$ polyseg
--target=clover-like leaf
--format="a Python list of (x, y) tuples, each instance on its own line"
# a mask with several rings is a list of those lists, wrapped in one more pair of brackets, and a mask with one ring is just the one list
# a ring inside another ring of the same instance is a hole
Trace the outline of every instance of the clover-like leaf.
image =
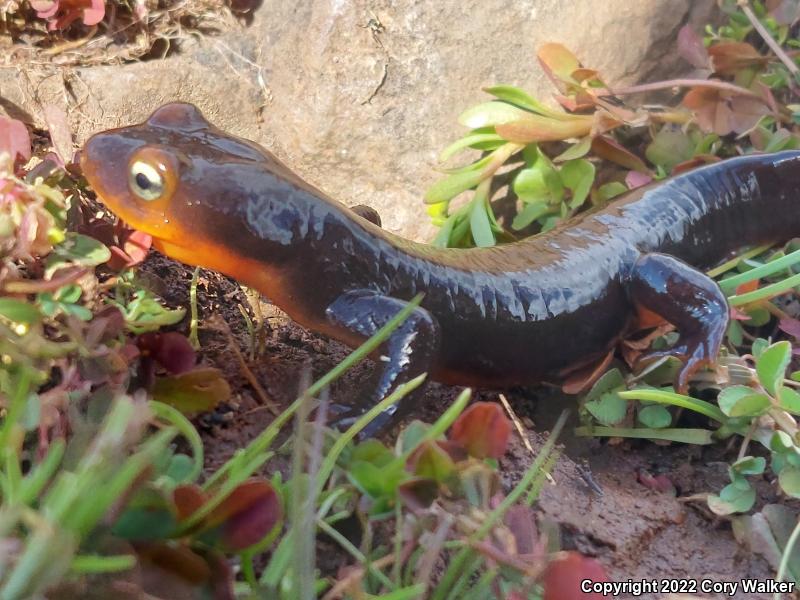
[(734, 417), (741, 417), (756, 416), (762, 414), (770, 407), (771, 403), (769, 397), (747, 386), (736, 385), (725, 388), (721, 391), (717, 399), (720, 408), (727, 416)]
[(769, 346), (758, 358), (756, 362), (756, 371), (759, 381), (766, 391), (772, 395), (776, 395), (781, 387), (785, 374), (787, 368), (791, 359), (792, 353), (791, 344), (787, 341), (781, 341)]

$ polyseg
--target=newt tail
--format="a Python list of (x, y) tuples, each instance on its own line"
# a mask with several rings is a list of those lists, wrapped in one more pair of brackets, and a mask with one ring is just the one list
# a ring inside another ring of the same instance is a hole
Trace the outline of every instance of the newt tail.
[[(259, 145), (227, 134), (210, 124), (192, 104), (169, 104), (158, 109), (145, 123), (95, 134), (86, 144), (80, 159), (86, 178), (109, 208), (130, 225), (151, 235), (158, 250), (182, 262), (217, 270), (261, 291), (301, 325), (356, 347), (423, 291), (422, 303), (388, 341), (382, 353), (388, 357), (362, 410), (422, 372), (444, 382), (497, 388), (537, 382), (604, 356), (627, 329), (638, 307), (650, 310), (674, 325), (680, 334), (677, 344), (659, 354), (676, 356), (684, 362), (675, 385), (683, 392), (697, 369), (715, 360), (728, 323), (728, 303), (716, 283), (698, 269), (710, 267), (744, 246), (785, 241), (800, 233), (800, 151), (742, 157), (719, 162), (633, 191), (600, 208), (592, 209), (544, 234), (496, 248), (442, 249), (408, 241), (380, 228), (378, 216), (366, 206), (351, 211), (300, 178)], [(416, 392), (372, 423), (370, 434), (411, 408), (420, 394)]]

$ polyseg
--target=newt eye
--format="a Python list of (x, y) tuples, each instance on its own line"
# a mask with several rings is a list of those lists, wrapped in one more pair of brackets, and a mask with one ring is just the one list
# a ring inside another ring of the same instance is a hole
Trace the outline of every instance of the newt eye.
[(131, 193), (139, 199), (148, 202), (169, 202), (178, 187), (179, 165), (175, 155), (164, 148), (156, 146), (146, 146), (139, 149), (132, 155), (128, 164), (128, 186)]
[(159, 199), (162, 195), (164, 191), (164, 178), (157, 168), (143, 161), (139, 160), (134, 162), (130, 167), (129, 176), (129, 183), (131, 191), (142, 200), (149, 201), (153, 201)]

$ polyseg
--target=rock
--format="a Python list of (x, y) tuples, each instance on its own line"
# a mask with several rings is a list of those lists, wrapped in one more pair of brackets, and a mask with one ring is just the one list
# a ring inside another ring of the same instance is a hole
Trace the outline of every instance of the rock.
[(432, 3), (413, 0), (312, 0), (300, 3), (264, 0), (249, 27), (185, 45), (181, 53), (165, 59), (118, 66), (92, 67), (54, 73), (40, 67), (21, 74), (8, 69), (0, 70), (0, 96), (40, 123), (41, 106), (54, 102), (67, 108), (78, 143), (92, 132), (142, 119), (157, 106), (171, 100), (194, 101), (218, 126), (266, 145), (298, 173), (345, 204), (368, 204), (379, 210), (386, 228), (419, 240), (429, 239), (433, 231), (420, 200), (427, 186), (437, 179), (436, 156), (445, 146), (464, 132), (455, 120), (462, 110), (487, 98), (480, 87), (498, 83), (519, 85), (541, 98), (549, 98), (553, 89), (534, 58), (537, 46), (554, 40), (565, 44), (588, 66), (599, 69), (610, 84), (624, 84), (671, 75), (685, 69), (675, 51), (677, 31), (686, 22), (696, 23), (696, 30), (709, 19), (714, 0), (569, 1), (545, 0), (450, 0)]

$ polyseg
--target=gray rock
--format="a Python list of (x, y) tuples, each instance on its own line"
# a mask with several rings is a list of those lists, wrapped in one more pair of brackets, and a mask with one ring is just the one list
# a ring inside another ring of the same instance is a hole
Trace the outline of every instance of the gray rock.
[(541, 98), (549, 98), (553, 90), (535, 59), (536, 47), (547, 42), (563, 42), (588, 66), (599, 69), (611, 85), (671, 75), (684, 68), (676, 53), (676, 35), (682, 24), (707, 22), (714, 5), (713, 0), (610, 0), (601, 3), (593, 0), (446, 0), (312, 0), (305, 2), (265, 0), (249, 27), (185, 44), (181, 53), (163, 60), (71, 70), (38, 69), (0, 69), (0, 94), (7, 109), (12, 104), (41, 125), (41, 106), (54, 103), (66, 108), (78, 143), (97, 130), (138, 121), (164, 102), (179, 100), (196, 103), (220, 127), (264, 144), (301, 175), (345, 204), (368, 204), (380, 211), (386, 228), (420, 240), (429, 239), (433, 230), (420, 200), (427, 186), (436, 180), (437, 153), (463, 133), (455, 118), (472, 104), (488, 99), (480, 87), (500, 83), (519, 85)]

